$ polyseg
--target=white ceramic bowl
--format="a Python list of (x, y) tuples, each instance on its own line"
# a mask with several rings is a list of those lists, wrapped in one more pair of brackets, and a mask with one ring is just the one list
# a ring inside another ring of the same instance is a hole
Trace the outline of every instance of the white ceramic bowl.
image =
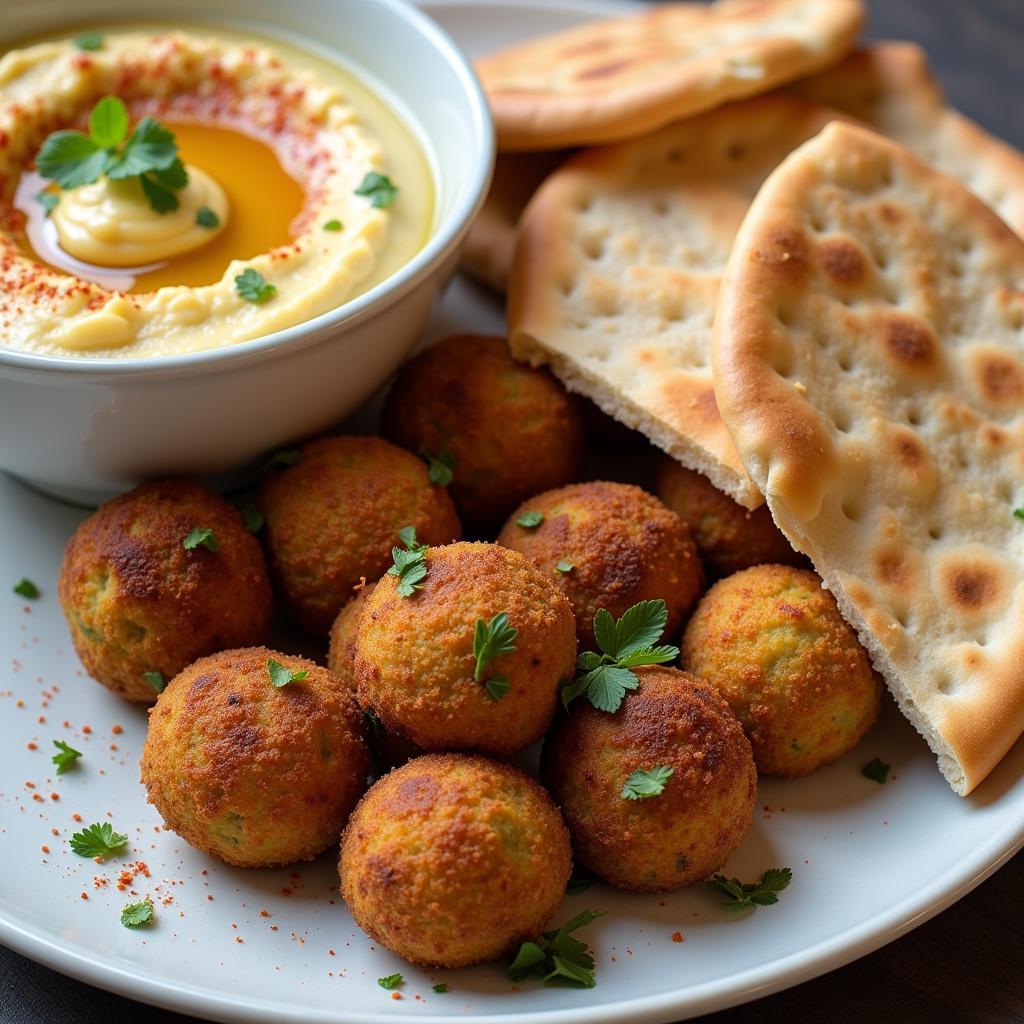
[[(493, 162), (493, 132), (484, 95), (467, 60), (434, 22), (401, 0), (147, 0), (145, 19), (184, 24), (208, 22), (247, 27), (269, 38), (283, 38), (342, 60), (399, 112), (418, 136), (434, 171), (437, 209), (432, 237), (411, 261), (373, 289), (308, 322), (250, 341), (192, 354), (141, 359), (50, 358), (0, 348), (0, 468), (51, 494), (87, 504), (97, 502), (141, 480), (170, 474), (225, 478), (249, 466), (265, 452), (332, 426), (380, 386), (411, 348), (423, 326), (435, 295), (454, 271), (461, 242), (487, 191)], [(0, 0), (0, 44), (67, 25), (140, 20), (139, 0)]]

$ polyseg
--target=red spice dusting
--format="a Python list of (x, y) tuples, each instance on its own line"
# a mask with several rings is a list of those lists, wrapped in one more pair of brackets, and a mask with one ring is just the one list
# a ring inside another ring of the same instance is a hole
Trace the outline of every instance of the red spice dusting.
[(150, 874), (147, 864), (141, 860), (127, 863), (119, 873), (116, 885), (118, 891), (123, 891), (129, 887), (134, 881), (137, 875), (142, 875), (148, 878)]
[(27, 743), (27, 749), (34, 750), (38, 749), (37, 743), (31, 741)]
[(36, 785), (33, 781), (26, 781), (24, 784), (25, 788), (30, 789), (34, 789)]
[(335, 956), (335, 952), (334, 949), (329, 949), (328, 952), (331, 957)]
[(84, 891), (80, 893), (80, 898), (87, 901), (89, 899), (88, 894), (88, 893)]
[(108, 883), (108, 881), (105, 877), (101, 876), (94, 876), (93, 879), (94, 889), (98, 889), (106, 887)]
[(120, 735), (123, 731), (123, 727), (118, 724), (114, 724), (111, 730), (114, 735)]
[(50, 797), (51, 801), (58, 801), (59, 799), (59, 794), (55, 792), (51, 792)]
[(277, 925), (270, 925), (270, 930), (275, 931), (279, 930)]
[(41, 846), (41, 851), (46, 854), (48, 854), (51, 852), (49, 846), (45, 844)]
[(239, 944), (242, 944), (244, 940), (239, 936), (235, 936), (235, 942)]
[(73, 820), (77, 822), (81, 822), (83, 820), (81, 815), (75, 812), (72, 816)]
[(46, 720), (45, 716), (42, 715), (38, 716), (37, 721), (40, 724), (45, 724)]
[(208, 894), (207, 897), (206, 897), (208, 901), (214, 901), (214, 896)]
[(264, 909), (259, 912), (259, 916), (265, 918), (270, 916), (268, 911)]
[(676, 931), (672, 933), (671, 938), (674, 943), (680, 943), (684, 941), (684, 937), (680, 931)]
[(82, 725), (82, 732), (87, 735), (92, 733), (91, 726), (87, 725)]
[(44, 799), (42, 795), (38, 793), (33, 793), (33, 800), (40, 802), (44, 802)]
[(391, 997), (394, 1000), (400, 1000), (402, 997), (401, 993), (397, 992), (392, 992)]

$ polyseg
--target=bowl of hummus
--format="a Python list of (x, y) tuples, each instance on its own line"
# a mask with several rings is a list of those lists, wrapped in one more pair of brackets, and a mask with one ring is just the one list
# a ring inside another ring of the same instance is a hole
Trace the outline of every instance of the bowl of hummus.
[(0, 437), (0, 468), (47, 492), (91, 503), (142, 479), (171, 474), (223, 479), (285, 444), (331, 427), (375, 391), (408, 353), (424, 325), (435, 296), (453, 271), (461, 242), (486, 193), (493, 160), (493, 134), (485, 100), (467, 60), (432, 21), (402, 0), (365, 0), (346, 6), (322, 1), (154, 0), (142, 21), (126, 0), (95, 0), (73, 6), (44, 0), (33, 6), (0, 1)]

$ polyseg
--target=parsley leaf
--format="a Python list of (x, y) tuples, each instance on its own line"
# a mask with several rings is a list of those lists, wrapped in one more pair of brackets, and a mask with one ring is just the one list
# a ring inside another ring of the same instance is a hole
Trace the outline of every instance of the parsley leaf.
[(518, 633), (517, 629), (509, 626), (507, 612), (499, 612), (488, 623), (481, 619), (477, 619), (474, 627), (473, 652), (476, 658), (474, 673), (474, 679), (480, 683), (483, 670), (489, 662), (501, 655), (514, 652), (516, 648), (513, 642)]
[(104, 37), (102, 33), (96, 32), (86, 32), (76, 36), (73, 42), (76, 48), (83, 51), (96, 51), (102, 48), (104, 41)]
[(210, 229), (214, 229), (220, 225), (220, 219), (212, 209), (207, 206), (202, 206), (197, 210), (195, 219), (198, 226)]
[(417, 542), (415, 527), (407, 526), (398, 531), (398, 536), (406, 548), (392, 547), (393, 564), (386, 574), (398, 577), (397, 592), (401, 597), (409, 597), (422, 586), (422, 580), (428, 575), (425, 555), (428, 546)]
[(254, 504), (248, 503), (241, 506), (239, 510), (245, 525), (248, 530), (253, 533), (258, 533), (262, 528), (264, 524), (264, 516), (261, 510)]
[(569, 573), (575, 568), (574, 563), (566, 560), (560, 560), (555, 567), (556, 571), (565, 574)]
[(308, 670), (293, 671), (275, 659), (269, 658), (266, 663), (269, 680), (275, 688), (281, 688), (295, 681), (300, 681), (306, 678), (309, 674)]
[(441, 994), (449, 992), (449, 988), (448, 984), (444, 983), (439, 983), (432, 986), (432, 991), (435, 993)]
[(59, 203), (59, 195), (53, 192), (43, 190), (36, 195), (36, 200), (42, 207), (44, 211), (44, 215), (48, 218)]
[(378, 979), (378, 985), (386, 990), (392, 990), (398, 988), (405, 983), (401, 973), (396, 973), (391, 975), (384, 977)]
[(428, 452), (422, 445), (418, 452), (420, 456), (428, 465), (428, 477), (431, 483), (441, 486), (447, 486), (452, 482), (456, 465), (455, 456), (449, 451), (443, 452), (436, 456)]
[(370, 198), (372, 207), (383, 208), (391, 205), (400, 191), (390, 180), (387, 176), (375, 171), (369, 171), (364, 177), (361, 183), (355, 190), (356, 195)]
[(1017, 508), (1013, 510), (1014, 517), (1020, 519), (1024, 519), (1024, 508)]
[(876, 757), (862, 767), (862, 775), (880, 784), (884, 784), (887, 780), (891, 765), (887, 764)]
[(722, 875), (715, 875), (709, 885), (726, 894), (727, 898), (722, 904), (731, 909), (745, 909), (760, 906), (768, 906), (778, 903), (778, 894), (789, 886), (792, 879), (792, 871), (788, 868), (772, 868), (765, 872), (760, 882), (754, 883), (742, 883), (736, 878), (727, 878)]
[(139, 121), (123, 149), (115, 154), (106, 173), (113, 180), (121, 180), (157, 171), (166, 171), (178, 160), (176, 143), (173, 133), (151, 117), (144, 117)]
[(129, 122), (127, 109), (121, 100), (113, 96), (105, 96), (95, 105), (90, 113), (88, 124), (90, 138), (98, 147), (106, 149), (118, 146), (125, 139)]
[(508, 972), (514, 981), (520, 981), (531, 975), (542, 977), (546, 986), (562, 980), (586, 988), (594, 987), (596, 981), (594, 976), (595, 962), (587, 945), (572, 936), (574, 932), (602, 916), (602, 912), (586, 910), (564, 923), (558, 930), (545, 932), (535, 941), (524, 942), (508, 967)]
[(510, 688), (510, 684), (507, 677), (498, 675), (489, 678), (483, 683), (487, 696), (495, 703), (508, 693)]
[(259, 272), (250, 267), (245, 269), (241, 274), (235, 277), (236, 290), (244, 300), (257, 304), (261, 304), (272, 298), (277, 291), (276, 286), (267, 282)]
[(40, 595), (40, 590), (34, 582), (26, 578), (22, 578), (12, 589), (15, 594), (30, 600), (37, 599)]
[(56, 768), (56, 774), (63, 774), (66, 770), (74, 765), (78, 758), (82, 756), (81, 752), (73, 748), (63, 740), (54, 740), (53, 743), (59, 753), (54, 754), (51, 759)]
[(572, 873), (566, 887), (566, 895), (574, 895), (581, 894), (590, 889), (596, 880), (596, 877), (580, 865), (574, 865)]
[(322, 228), (324, 231), (337, 232), (343, 230), (343, 224), (341, 220), (335, 218), (327, 221), (323, 224)]
[(269, 474), (277, 471), (280, 469), (294, 465), (300, 461), (301, 455), (299, 449), (289, 449), (279, 451), (271, 455), (267, 460), (262, 469), (263, 474)]
[(158, 671), (148, 671), (141, 673), (142, 679), (155, 690), (157, 694), (162, 693), (166, 687), (166, 683), (163, 674)]
[(81, 831), (73, 834), (70, 840), (70, 845), (73, 852), (80, 856), (105, 858), (109, 854), (121, 851), (127, 842), (128, 837), (114, 831), (112, 825), (108, 822), (101, 823), (94, 823)]
[(44, 140), (36, 159), (37, 170), (42, 177), (52, 180), (63, 189), (70, 189), (95, 182), (105, 173), (110, 161), (109, 154), (87, 135), (76, 130), (63, 130), (52, 133)]
[(672, 766), (660, 765), (648, 771), (641, 769), (634, 770), (627, 779), (620, 794), (623, 799), (636, 800), (643, 799), (660, 795), (663, 791), (667, 782), (674, 772)]
[(148, 897), (143, 900), (126, 905), (121, 911), (121, 924), (127, 928), (136, 928), (151, 923), (153, 919), (153, 904), (151, 899)]
[(630, 607), (617, 622), (606, 609), (599, 609), (594, 620), (594, 635), (602, 653), (582, 652), (577, 659), (577, 677), (562, 686), (562, 701), (565, 708), (580, 695), (585, 694), (595, 708), (613, 713), (618, 710), (627, 692), (638, 689), (639, 682), (632, 668), (644, 665), (661, 664), (674, 660), (679, 654), (678, 648), (671, 645), (654, 645), (661, 636), (667, 622), (667, 609), (664, 600), (642, 601)]
[(194, 527), (183, 540), (183, 547), (187, 550), (193, 550), (202, 546), (213, 552), (219, 551), (219, 543), (211, 527)]
[(545, 517), (543, 513), (536, 511), (528, 510), (523, 513), (515, 520), (516, 524), (524, 528), (531, 529), (540, 525), (543, 521)]

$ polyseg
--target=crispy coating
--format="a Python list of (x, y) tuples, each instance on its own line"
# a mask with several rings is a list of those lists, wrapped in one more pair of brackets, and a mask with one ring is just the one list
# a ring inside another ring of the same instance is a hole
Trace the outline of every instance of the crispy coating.
[(376, 585), (375, 581), (360, 588), (346, 603), (336, 617), (330, 629), (327, 663), (330, 670), (355, 694), (356, 682), (354, 671), (354, 660), (356, 648), (356, 640), (359, 617), (366, 602)]
[(758, 565), (720, 581), (705, 595), (684, 632), (681, 665), (720, 689), (749, 735), (760, 772), (793, 777), (807, 774), (852, 750), (874, 723), (880, 710), (882, 686), (852, 628), (841, 618), (834, 599), (814, 572), (778, 565)]
[[(363, 718), (350, 692), (331, 672), (307, 660), (258, 647), (225, 651), (195, 662), (171, 681), (152, 709), (141, 761), (142, 780), (153, 803), (168, 826), (196, 848), (237, 866), (271, 866), (311, 859), (333, 842), (366, 787), (370, 763)], [(267, 666), (269, 657), (306, 677), (278, 688), (271, 684)]]
[[(573, 676), (576, 652), (575, 629), (571, 607), (556, 585), (531, 566), (519, 553), (491, 544), (463, 542), (426, 551), (427, 576), (412, 597), (398, 596), (396, 577), (384, 576), (366, 602), (359, 621), (354, 663), (360, 704), (373, 709), (388, 730), (399, 732), (427, 750), (468, 749), (507, 756), (540, 739), (555, 714), (560, 682)], [(478, 618), (488, 624), (500, 612), (507, 613), (510, 627), (518, 630), (514, 651), (489, 660), (479, 681), (475, 680), (474, 631)], [(483, 683), (495, 675), (506, 678), (510, 689), (498, 700), (490, 699)]]
[[(104, 504), (78, 527), (67, 545), (59, 578), (59, 595), (77, 653), (89, 674), (120, 696), (139, 702), (153, 702), (157, 693), (143, 678), (143, 673), (158, 672), (168, 680), (195, 659), (224, 648), (263, 643), (269, 628), (272, 596), (261, 544), (246, 528), (238, 512), (217, 495), (197, 484), (176, 479), (142, 485)], [(183, 541), (196, 526), (212, 528), (219, 549), (215, 552), (201, 546), (186, 551)]]
[[(641, 688), (629, 694), (615, 714), (608, 714), (579, 699), (549, 733), (542, 752), (542, 777), (565, 816), (578, 860), (614, 886), (631, 891), (669, 891), (706, 878), (721, 867), (741, 842), (751, 822), (757, 791), (757, 776), (750, 745), (733, 713), (716, 689), (693, 676), (673, 668), (647, 667), (636, 669)], [(625, 799), (621, 791), (634, 770), (650, 771), (659, 765), (673, 768), (661, 794), (641, 799)]]
[(809, 567), (808, 559), (794, 549), (774, 523), (766, 504), (753, 511), (748, 510), (714, 487), (704, 475), (688, 469), (664, 454), (659, 460), (656, 489), (659, 498), (689, 526), (710, 578), (717, 579), (757, 564), (770, 563)]
[(461, 536), (461, 529), (450, 498), (443, 488), (430, 484), (423, 461), (378, 437), (334, 436), (315, 440), (302, 446), (298, 463), (264, 480), (259, 499), (265, 518), (265, 536), (277, 591), (295, 622), (312, 633), (325, 634), (362, 579), (376, 580), (392, 565), (392, 547), (398, 544), (398, 530), (410, 525), (416, 528), (421, 543), (444, 544)]
[(382, 433), (411, 451), (450, 452), (457, 460), (450, 488), (458, 510), (467, 524), (492, 527), (501, 521), (515, 505), (533, 493), (567, 483), (576, 475), (583, 455), (584, 419), (578, 403), (549, 372), (515, 362), (503, 337), (460, 336), (447, 339), (419, 354), (403, 368), (392, 389), (382, 415)]
[(342, 895), (357, 923), (375, 940), (411, 962), (432, 966), (457, 967), (492, 960), (513, 951), (522, 941), (535, 938), (561, 903), (571, 871), (570, 840), (561, 816), (545, 790), (515, 767), (464, 754), (434, 754), (415, 759), (379, 780), (360, 802), (343, 833), (339, 869)]
[[(666, 636), (676, 633), (703, 589), (703, 575), (697, 551), (686, 525), (650, 493), (630, 484), (595, 481), (560, 488), (531, 498), (514, 511), (498, 536), (498, 543), (523, 553), (542, 573), (553, 580), (572, 603), (580, 647), (593, 647), (593, 620), (598, 609), (605, 608), (616, 618), (640, 600), (664, 598), (668, 613)], [(545, 517), (539, 526), (527, 528), (515, 522), (526, 511), (541, 512)], [(561, 560), (572, 564), (572, 571), (562, 573), (555, 568)]]

